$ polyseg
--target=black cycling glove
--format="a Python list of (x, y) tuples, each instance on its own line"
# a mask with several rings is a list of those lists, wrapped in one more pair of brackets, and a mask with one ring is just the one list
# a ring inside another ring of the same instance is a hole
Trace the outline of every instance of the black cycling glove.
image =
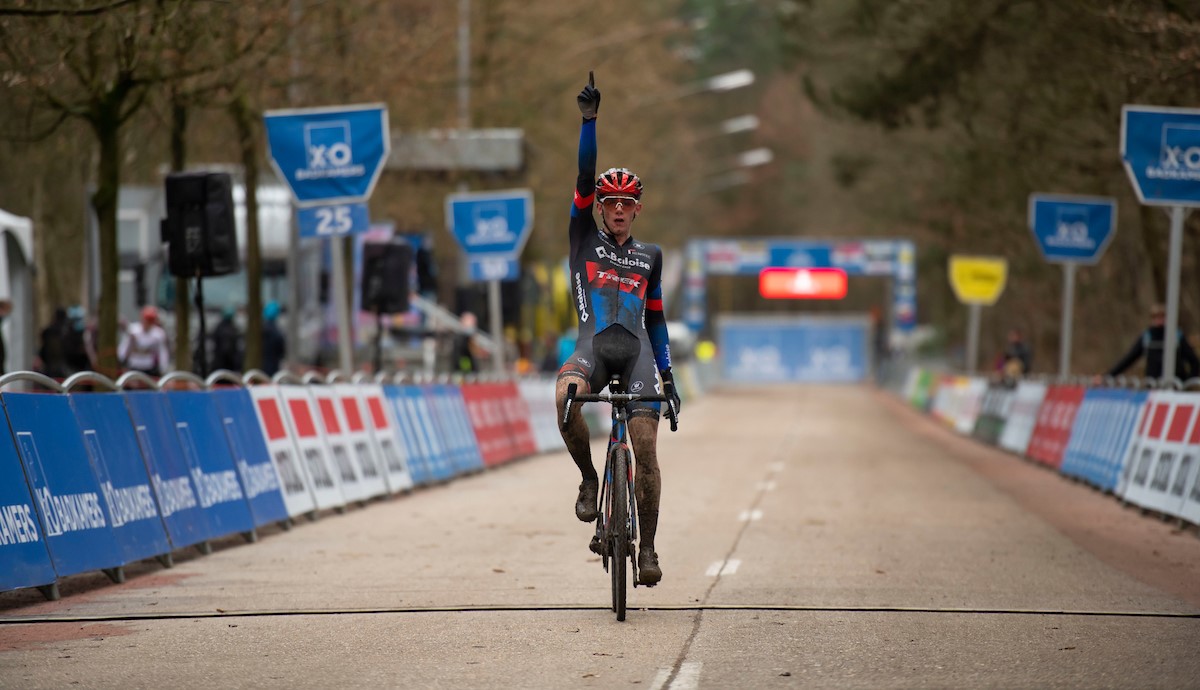
[(677, 418), (681, 407), (681, 400), (673, 380), (673, 376), (670, 368), (660, 372), (664, 388), (663, 392), (664, 396), (668, 398), (668, 404), (673, 415)]
[(589, 83), (583, 89), (577, 97), (577, 103), (582, 115), (585, 120), (596, 119), (601, 98), (600, 91), (594, 87), (594, 73), (589, 70)]

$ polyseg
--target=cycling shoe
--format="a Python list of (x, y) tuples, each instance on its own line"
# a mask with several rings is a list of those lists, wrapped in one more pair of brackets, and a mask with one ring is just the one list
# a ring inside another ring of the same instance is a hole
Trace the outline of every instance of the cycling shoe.
[(657, 554), (651, 549), (647, 547), (644, 547), (639, 550), (638, 561), (638, 584), (645, 586), (653, 586), (661, 580), (662, 576), (662, 572), (658, 562)]
[(578, 519), (583, 522), (592, 522), (596, 520), (598, 516), (598, 506), (597, 508), (599, 485), (597, 480), (585, 481), (580, 484), (579, 491), (575, 507), (575, 513)]

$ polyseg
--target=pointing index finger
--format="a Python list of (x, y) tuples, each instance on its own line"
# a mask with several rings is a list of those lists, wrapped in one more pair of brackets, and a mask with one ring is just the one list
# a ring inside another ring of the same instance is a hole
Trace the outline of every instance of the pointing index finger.
[(589, 86), (593, 87), (594, 89), (594, 72), (590, 70), (589, 73)]

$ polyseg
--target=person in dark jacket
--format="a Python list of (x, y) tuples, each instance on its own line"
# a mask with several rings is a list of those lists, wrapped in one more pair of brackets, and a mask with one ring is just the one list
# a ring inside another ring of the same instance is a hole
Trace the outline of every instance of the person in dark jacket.
[(65, 349), (65, 340), (70, 326), (66, 308), (59, 307), (55, 309), (52, 321), (41, 331), (38, 357), (41, 362), (40, 372), (52, 378), (61, 379), (69, 375)]
[(276, 322), (281, 309), (277, 302), (271, 301), (264, 308), (264, 319), (262, 331), (262, 371), (271, 377), (281, 369), (286, 352), (286, 341)]
[[(1141, 333), (1130, 349), (1108, 372), (1108, 376), (1119, 376), (1144, 355), (1145, 359), (1145, 376), (1154, 379), (1161, 378), (1163, 373), (1165, 322), (1165, 307), (1160, 304), (1155, 304), (1150, 311), (1150, 326)], [(1200, 361), (1180, 329), (1177, 333), (1175, 378), (1186, 380), (1200, 375)]]
[(1011, 379), (1017, 379), (1030, 373), (1032, 356), (1029, 346), (1025, 343), (1021, 331), (1017, 329), (1011, 329), (1008, 333), (1006, 344), (997, 364), (997, 368), (1004, 377)]
[(212, 370), (224, 369), (240, 373), (243, 363), (243, 356), (242, 335), (234, 320), (236, 310), (232, 307), (228, 307), (223, 311), (221, 320), (214, 329), (211, 337), (213, 357)]

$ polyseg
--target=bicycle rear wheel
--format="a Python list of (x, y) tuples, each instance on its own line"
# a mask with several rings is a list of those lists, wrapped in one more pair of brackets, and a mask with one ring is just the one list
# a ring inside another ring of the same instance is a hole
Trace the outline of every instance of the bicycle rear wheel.
[(611, 451), (610, 463), (612, 475), (611, 513), (609, 523), (609, 535), (612, 559), (610, 571), (612, 582), (612, 607), (618, 621), (626, 620), (628, 546), (630, 541), (629, 529), (628, 500), (629, 485), (628, 480), (628, 456), (625, 448), (618, 444)]

